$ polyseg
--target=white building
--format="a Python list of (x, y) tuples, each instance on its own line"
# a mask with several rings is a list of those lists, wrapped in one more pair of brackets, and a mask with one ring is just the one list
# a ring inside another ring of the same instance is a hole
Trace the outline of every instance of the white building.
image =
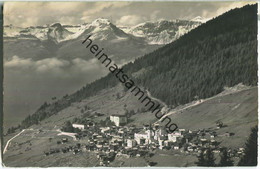
[(108, 132), (110, 129), (110, 127), (100, 127), (101, 132), (104, 133)]
[(128, 139), (127, 142), (127, 147), (132, 148), (132, 147), (136, 146), (136, 141), (132, 139)]
[(163, 149), (164, 144), (164, 140), (159, 139), (158, 142), (159, 140), (159, 149)]
[(168, 134), (168, 140), (172, 142), (176, 142), (178, 138), (182, 138), (183, 136), (181, 132), (176, 132)]
[(154, 134), (154, 139), (156, 140), (160, 140), (158, 139), (162, 136), (167, 136), (167, 133), (165, 129), (159, 129), (155, 131)]
[(127, 122), (127, 117), (124, 115), (111, 115), (110, 117), (110, 121), (114, 122), (116, 126), (120, 126), (126, 124)]
[(151, 143), (151, 138), (153, 135), (152, 131), (150, 130), (146, 130), (148, 131), (142, 131), (138, 133), (135, 133), (134, 136), (135, 139), (138, 144), (142, 144), (142, 141), (144, 141), (144, 144), (148, 144)]
[(73, 129), (74, 128), (77, 128), (81, 130), (84, 130), (85, 129), (85, 125), (81, 124), (72, 124)]
[(176, 136), (172, 134), (168, 134), (168, 140), (171, 142), (176, 142), (177, 141), (177, 137)]
[(179, 129), (179, 132), (184, 133), (186, 130), (187, 129)]
[(175, 145), (174, 148), (175, 150), (179, 150), (180, 146), (179, 148), (179, 145)]

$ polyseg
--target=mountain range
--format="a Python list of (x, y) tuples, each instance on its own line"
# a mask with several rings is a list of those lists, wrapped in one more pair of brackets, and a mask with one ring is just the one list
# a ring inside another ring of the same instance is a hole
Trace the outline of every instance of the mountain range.
[[(233, 86), (237, 84), (242, 83), (249, 86), (253, 86), (257, 85), (257, 41), (256, 37), (257, 29), (257, 18), (255, 14), (256, 6), (250, 6), (248, 5), (240, 9), (232, 10), (202, 25), (175, 41), (158, 49), (157, 50), (123, 66), (124, 72), (132, 77), (138, 85), (150, 91), (153, 96), (161, 100), (171, 107), (175, 107), (181, 105), (191, 102), (198, 98), (203, 99), (213, 96), (223, 91), (224, 87), (229, 86)], [(57, 101), (54, 104), (46, 105), (34, 114), (36, 117), (43, 112), (48, 112), (48, 116), (56, 113), (75, 102), (79, 102), (88, 97), (96, 95), (99, 91), (107, 90), (112, 87), (116, 86), (119, 82), (114, 78), (112, 74), (108, 75), (85, 86), (76, 92)]]
[[(107, 19), (99, 18), (88, 24), (87, 23), (79, 25), (61, 25), (60, 23), (56, 23), (49, 25), (22, 28), (9, 25), (4, 26), (4, 32), (5, 46), (7, 49), (5, 54), (5, 58), (9, 58), (15, 55), (19, 54), (20, 57), (28, 57), (40, 59), (44, 54), (44, 58), (50, 56), (66, 59), (79, 58), (87, 59), (82, 50), (78, 43), (83, 40), (87, 34), (92, 34), (92, 38), (95, 40), (106, 49), (108, 50), (108, 54), (115, 57), (115, 61), (119, 64), (123, 64), (134, 60), (134, 59), (152, 51), (165, 44), (170, 43), (194, 28), (201, 24), (201, 22), (195, 21), (176, 20), (172, 21), (163, 20), (156, 22), (147, 22), (131, 27), (118, 27), (112, 23)], [(29, 43), (34, 43), (37, 47), (33, 49), (28, 49), (25, 51), (10, 51), (9, 45), (18, 50), (24, 48), (24, 46), (32, 47)], [(12, 42), (17, 41), (16, 44)]]
[(167, 44), (173, 41), (174, 41), (186, 33), (195, 28), (203, 22), (198, 21), (194, 21), (176, 20), (172, 21), (162, 20), (161, 21), (155, 22), (148, 22), (140, 24), (129, 29), (125, 28), (123, 29), (124, 31), (137, 37), (144, 37), (148, 43), (153, 44)]
[[(25, 28), (18, 27), (11, 25), (4, 25), (4, 38), (23, 38), (27, 36), (27, 38), (36, 38), (43, 41), (44, 40), (51, 39), (58, 43), (78, 38), (78, 37), (86, 32), (91, 32), (92, 34), (96, 34), (96, 38), (100, 40), (109, 40), (119, 38), (126, 38), (127, 36), (125, 33), (138, 37), (143, 37), (148, 43), (157, 44), (166, 44), (171, 42), (175, 40), (182, 35), (186, 33), (192, 29), (203, 23), (203, 19), (201, 17), (197, 17), (191, 20), (162, 20), (155, 22), (146, 22), (139, 24), (135, 26), (127, 27), (121, 26), (117, 27), (107, 19), (101, 18), (96, 19), (91, 23), (87, 23), (76, 25), (61, 25), (60, 23), (56, 23), (49, 25), (37, 26), (33, 26)], [(117, 34), (118, 37), (113, 36), (109, 37), (111, 32), (120, 34)], [(151, 38), (160, 35), (156, 40), (151, 40)], [(168, 37), (176, 37), (171, 39)], [(125, 32), (123, 34), (122, 30)]]
[[(247, 5), (241, 8), (231, 10), (219, 16), (200, 25), (178, 38), (176, 31), (170, 37), (176, 40), (164, 45), (157, 45), (165, 41), (155, 38), (161, 31), (169, 34), (170, 30), (164, 30), (163, 25), (172, 25), (167, 21), (160, 21), (155, 23), (141, 24), (130, 29), (117, 27), (107, 20), (99, 19), (89, 24), (84, 24), (85, 29), (75, 37), (72, 32), (82, 26), (61, 26), (55, 23), (47, 32), (47, 39), (43, 40), (33, 38), (33, 42), (42, 44), (50, 48), (55, 46), (59, 49), (52, 52), (59, 59), (65, 59), (75, 58), (73, 53), (77, 51), (82, 54), (75, 57), (82, 58), (87, 56), (87, 49), (81, 43), (87, 34), (91, 34), (94, 41), (112, 53), (116, 53), (112, 48), (120, 49), (120, 44), (126, 46), (128, 50), (141, 45), (147, 46), (156, 45), (155, 49), (148, 53), (144, 52), (144, 56), (127, 58), (128, 62), (121, 67), (125, 73), (155, 101), (159, 101), (164, 104), (168, 114), (180, 128), (193, 131), (214, 130), (219, 137), (215, 138), (222, 147), (239, 149), (243, 146), (250, 133), (250, 129), (257, 124), (257, 85), (258, 81), (257, 72), (258, 68), (257, 61), (257, 5)], [(78, 161), (70, 160), (72, 156), (49, 156), (42, 160), (42, 151), (52, 144), (56, 146), (56, 139), (53, 143), (45, 144), (50, 136), (54, 138), (66, 122), (89, 119), (101, 124), (113, 114), (120, 114), (124, 113), (129, 117), (127, 126), (134, 126), (141, 127), (145, 124), (163, 123), (162, 121), (158, 121), (150, 111), (110, 73), (90, 83), (86, 84), (75, 92), (44, 103), (32, 114), (26, 117), (16, 129), (24, 129), (29, 130), (23, 135), (19, 136), (23, 153), (17, 152), (17, 147), (10, 148), (4, 156), (5, 164), (12, 166), (61, 166), (65, 165), (80, 166), (96, 166), (92, 162), (97, 160), (87, 157), (90, 160), (85, 160), (85, 156), (73, 156)], [(167, 154), (160, 157), (160, 152), (165, 150), (158, 150), (153, 157), (138, 158), (115, 158), (119, 161), (115, 166), (131, 166), (120, 162), (133, 160), (136, 166), (145, 166), (146, 163), (140, 165), (140, 160), (150, 158), (154, 161), (158, 162), (157, 166), (195, 166), (196, 157), (185, 154)], [(120, 57), (110, 55), (114, 62), (123, 63)], [(222, 121), (226, 126), (216, 130), (217, 121)], [(27, 143), (32, 144), (32, 150), (26, 151)], [(234, 135), (229, 137), (223, 137), (227, 132)], [(62, 161), (73, 161), (69, 165)], [(150, 27), (154, 33), (148, 32)], [(8, 36), (10, 44), (12, 38)], [(73, 36), (72, 40), (66, 40)], [(14, 161), (14, 157), (19, 160)], [(191, 23), (185, 21), (188, 25)], [(11, 138), (10, 134), (6, 136)]]
[[(169, 43), (177, 38), (182, 34), (189, 31), (199, 25), (199, 22), (187, 21), (163, 21), (142, 23), (145, 25), (154, 25), (150, 27), (143, 27), (146, 36), (133, 36), (143, 28), (135, 26), (131, 27), (123, 28), (112, 23), (108, 19), (99, 18), (90, 23), (85, 23), (77, 25), (63, 25), (59, 23), (55, 23), (48, 25), (34, 26), (23, 28), (12, 25), (8, 25), (4, 26), (4, 60), (5, 103), (5, 107), (6, 117), (5, 126), (11, 126), (16, 124), (27, 115), (33, 113), (41, 103), (52, 97), (60, 97), (65, 94), (73, 92), (82, 86), (104, 76), (108, 73), (92, 56), (91, 53), (86, 52), (85, 48), (82, 48), (81, 42), (85, 39), (88, 34), (92, 34), (92, 38), (96, 43), (104, 48), (104, 52), (110, 56), (117, 64), (121, 66), (155, 50), (167, 43)], [(12, 116), (21, 117), (14, 121)], [(35, 93), (35, 98), (30, 97), (31, 93)], [(165, 32), (159, 35), (158, 30)], [(127, 30), (133, 33), (127, 33)]]

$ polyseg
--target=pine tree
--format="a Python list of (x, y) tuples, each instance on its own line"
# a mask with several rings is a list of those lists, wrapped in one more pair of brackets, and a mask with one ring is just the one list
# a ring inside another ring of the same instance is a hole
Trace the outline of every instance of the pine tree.
[(198, 157), (198, 161), (194, 164), (197, 164), (197, 166), (205, 166), (206, 163), (204, 157), (204, 151), (201, 151), (201, 152)]
[(206, 161), (205, 166), (215, 166), (215, 160), (214, 155), (211, 149), (210, 148), (206, 150), (205, 161)]
[(252, 127), (251, 133), (248, 140), (247, 139), (247, 143), (245, 145), (245, 153), (244, 155), (240, 160), (238, 164), (240, 166), (256, 166), (257, 164), (257, 138), (258, 126), (257, 126), (253, 128)]
[(226, 147), (225, 150), (224, 148), (221, 155), (221, 159), (219, 165), (220, 166), (233, 166), (233, 161), (228, 154)]
[(12, 133), (11, 132), (11, 129), (9, 127), (7, 133), (8, 134)]

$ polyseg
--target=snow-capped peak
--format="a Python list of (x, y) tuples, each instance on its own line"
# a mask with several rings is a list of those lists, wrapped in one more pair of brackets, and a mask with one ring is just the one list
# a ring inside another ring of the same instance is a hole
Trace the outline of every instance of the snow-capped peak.
[(171, 42), (177, 39), (181, 36), (188, 32), (196, 27), (202, 23), (200, 22), (192, 22), (188, 20), (181, 20), (175, 19), (177, 20), (161, 20), (154, 22), (148, 21), (150, 22), (141, 23), (137, 25), (130, 28), (123, 28), (123, 29), (126, 33), (131, 34), (137, 37), (142, 37), (146, 39), (149, 44), (166, 44)]
[(59, 23), (54, 23), (50, 25), (50, 27), (57, 28), (62, 28), (62, 25)]
[(204, 23), (200, 21), (206, 20), (200, 16), (190, 20), (166, 20), (162, 19), (155, 22), (149, 21), (130, 27), (121, 27), (119, 28), (107, 19), (103, 18), (99, 18), (90, 23), (86, 24), (74, 25), (63, 25), (60, 23), (53, 23), (49, 25), (24, 28), (15, 28), (11, 25), (9, 26), (5, 26), (4, 33), (5, 31), (5, 37), (15, 37), (20, 38), (28, 35), (32, 35), (37, 38), (41, 40), (52, 40), (58, 43), (65, 41), (81, 38), (85, 38), (85, 34), (92, 34), (93, 39), (103, 40), (118, 41), (126, 40), (130, 38), (135, 37), (146, 40), (150, 44), (166, 44), (171, 42), (177, 39), (184, 34), (193, 29), (202, 23)]
[(201, 17), (202, 16), (198, 16), (192, 19), (191, 20), (191, 21), (204, 23), (209, 20), (209, 19)]
[(95, 20), (90, 24), (93, 26), (107, 25), (110, 25), (111, 23), (108, 19), (100, 18), (99, 18)]
[(51, 25), (48, 30), (47, 35), (48, 39), (51, 39), (57, 42), (60, 42), (65, 40), (66, 38), (67, 40), (67, 37), (73, 34), (73, 33), (64, 28), (60, 23), (55, 23)]

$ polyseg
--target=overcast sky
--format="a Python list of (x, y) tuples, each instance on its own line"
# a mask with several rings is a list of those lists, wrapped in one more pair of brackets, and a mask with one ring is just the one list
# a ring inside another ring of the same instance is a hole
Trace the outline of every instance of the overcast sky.
[(96, 19), (101, 17), (109, 19), (116, 25), (127, 26), (135, 25), (147, 21), (156, 21), (160, 19), (191, 19), (197, 16), (200, 16), (206, 18), (211, 18), (236, 7), (241, 7), (249, 3), (254, 3), (252, 2), (4, 2), (4, 25), (11, 24), (23, 27), (31, 26), (48, 24), (56, 22), (59, 22), (63, 24), (80, 24), (86, 22), (91, 22)]

